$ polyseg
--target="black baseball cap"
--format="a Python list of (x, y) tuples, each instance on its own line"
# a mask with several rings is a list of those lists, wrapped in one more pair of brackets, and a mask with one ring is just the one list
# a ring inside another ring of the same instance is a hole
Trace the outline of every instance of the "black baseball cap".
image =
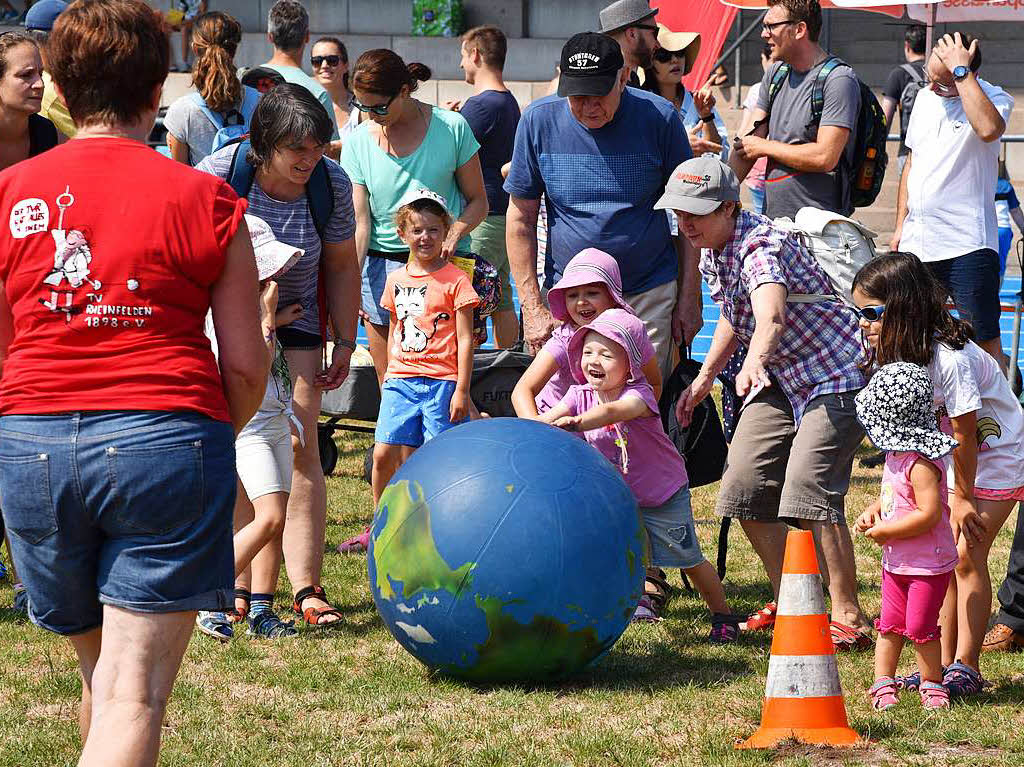
[(560, 62), (560, 75), (557, 93), (560, 97), (575, 96), (604, 96), (612, 90), (624, 65), (624, 61), (620, 47), (617, 41), (607, 35), (593, 32), (585, 32), (574, 35), (563, 47)]

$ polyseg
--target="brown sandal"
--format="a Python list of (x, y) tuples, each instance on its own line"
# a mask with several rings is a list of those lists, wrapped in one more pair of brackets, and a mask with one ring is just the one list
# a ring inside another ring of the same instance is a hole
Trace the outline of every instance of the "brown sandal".
[(659, 568), (648, 568), (645, 577), (645, 591), (644, 595), (650, 599), (659, 614), (665, 607), (673, 595), (674, 591), (673, 587), (667, 580), (666, 572)]
[[(326, 593), (323, 587), (319, 585), (312, 585), (301, 589), (295, 594), (292, 609), (299, 616), (306, 625), (326, 628), (341, 624), (343, 616), (339, 610), (330, 606)], [(312, 607), (302, 610), (302, 603), (309, 598), (316, 598), (328, 603), (328, 607)], [(338, 621), (322, 622), (322, 618), (326, 616), (336, 616)]]

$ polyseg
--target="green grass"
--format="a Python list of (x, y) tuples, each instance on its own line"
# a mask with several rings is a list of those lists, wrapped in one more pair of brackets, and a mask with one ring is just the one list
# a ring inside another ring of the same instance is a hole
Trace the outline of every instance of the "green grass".
[[(733, 647), (707, 645), (708, 617), (699, 598), (680, 595), (669, 605), (663, 624), (630, 627), (613, 651), (594, 668), (564, 684), (541, 687), (475, 687), (432, 677), (391, 638), (376, 616), (367, 584), (365, 558), (327, 553), (323, 583), (345, 616), (344, 626), (331, 632), (308, 632), (288, 643), (257, 642), (242, 637), (224, 646), (197, 634), (191, 640), (167, 715), (161, 765), (385, 765), (420, 766), (551, 765), (644, 767), (648, 765), (1020, 765), (1024, 757), (1024, 655), (983, 657), (983, 673), (995, 684), (981, 699), (939, 714), (924, 715), (916, 697), (908, 695), (892, 715), (874, 715), (864, 693), (872, 680), (872, 653), (843, 654), (838, 659), (852, 727), (872, 739), (871, 745), (849, 751), (820, 750), (791, 745), (775, 752), (737, 752), (732, 745), (757, 727), (770, 641), (766, 635), (745, 636)], [(0, 765), (74, 765), (79, 747), (76, 720), (80, 686), (70, 645), (0, 610)], [(330, 545), (358, 532), (368, 519), (369, 488), (360, 478), (367, 437), (340, 431), (336, 437), (343, 456), (329, 484)], [(726, 590), (737, 613), (756, 609), (769, 597), (765, 577), (741, 531), (732, 532)], [(862, 601), (871, 615), (879, 611), (879, 552), (861, 536), (856, 542)], [(693, 493), (699, 534), (706, 553), (713, 554), (717, 529), (712, 512), (715, 486)], [(877, 494), (879, 473), (857, 468), (847, 510), (851, 518)], [(997, 585), (1005, 570), (1013, 526), (1012, 517), (997, 542), (990, 564)], [(10, 587), (0, 584), (0, 604), (11, 604)], [(282, 582), (278, 603), (289, 603), (288, 583)]]

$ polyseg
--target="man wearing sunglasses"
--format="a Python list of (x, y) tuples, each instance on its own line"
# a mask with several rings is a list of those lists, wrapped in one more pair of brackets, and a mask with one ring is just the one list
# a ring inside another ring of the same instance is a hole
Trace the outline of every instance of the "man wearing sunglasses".
[(340, 137), (332, 101), (324, 87), (306, 73), (302, 68), (304, 50), (309, 40), (309, 16), (304, 7), (294, 0), (278, 0), (271, 8), (268, 14), (268, 30), (267, 37), (273, 47), (273, 56), (264, 66), (276, 71), (288, 82), (303, 86), (323, 105), (333, 125), (332, 147), (326, 154), (336, 161), (340, 156), (339, 141)]
[(930, 86), (917, 94), (906, 137), (908, 152), (900, 182), (895, 230), (889, 247), (914, 254), (924, 262), (952, 297), (960, 315), (972, 323), (978, 345), (988, 351), (1005, 371), (1006, 361), (1002, 352), (1000, 333), (998, 230), (994, 199), (1000, 142), (1015, 101), (1008, 93), (976, 76), (982, 61), (979, 40), (957, 31), (939, 38), (925, 67)]
[[(860, 87), (854, 71), (842, 62), (825, 76), (818, 120), (812, 101), (815, 83), (830, 56), (818, 43), (823, 18), (818, 0), (769, 0), (769, 8), (763, 22), (761, 36), (771, 49), (772, 66), (765, 72), (754, 114), (754, 127), (748, 135), (736, 139), (729, 163), (742, 181), (757, 159), (766, 156), (765, 214), (771, 218), (783, 216), (794, 218), (801, 207), (812, 206), (849, 215), (853, 210), (850, 195), (852, 181), (843, 168), (852, 166), (855, 140), (852, 135), (860, 110)], [(775, 79), (783, 62), (790, 68), (788, 75), (778, 84)]]
[[(600, 11), (601, 33), (609, 35), (619, 43), (626, 64), (633, 74), (638, 67), (650, 68), (652, 64), (652, 56), (659, 46), (657, 38), (658, 28), (654, 20), (658, 11), (649, 7), (648, 0), (618, 0)], [(639, 85), (638, 81), (631, 80), (630, 85)]]

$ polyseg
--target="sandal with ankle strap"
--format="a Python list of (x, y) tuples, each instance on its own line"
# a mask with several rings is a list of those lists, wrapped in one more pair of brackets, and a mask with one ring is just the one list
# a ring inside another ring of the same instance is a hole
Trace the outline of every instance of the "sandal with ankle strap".
[[(235, 588), (234, 591), (235, 606), (225, 612), (229, 621), (236, 624), (245, 622), (249, 612), (251, 604), (251, 593), (248, 589), (242, 588)], [(237, 607), (237, 600), (241, 600), (246, 604), (242, 607)]]
[(656, 610), (659, 614), (666, 606), (674, 594), (674, 588), (667, 580), (667, 576), (664, 570), (657, 568), (648, 568), (645, 578), (645, 594), (655, 606)]
[(898, 704), (898, 689), (894, 678), (888, 676), (878, 678), (867, 693), (871, 696), (873, 709), (880, 712), (888, 710)]
[[(327, 628), (341, 624), (343, 616), (340, 611), (330, 605), (326, 592), (321, 585), (311, 585), (299, 590), (294, 597), (292, 608), (307, 626)], [(318, 607), (302, 608), (302, 603), (309, 598), (316, 598), (328, 604), (328, 607)], [(339, 620), (335, 621), (322, 622), (322, 618), (335, 615)]]
[(922, 681), (919, 690), (923, 709), (948, 709), (950, 706), (950, 695), (946, 688), (941, 684), (934, 682), (926, 681)]

